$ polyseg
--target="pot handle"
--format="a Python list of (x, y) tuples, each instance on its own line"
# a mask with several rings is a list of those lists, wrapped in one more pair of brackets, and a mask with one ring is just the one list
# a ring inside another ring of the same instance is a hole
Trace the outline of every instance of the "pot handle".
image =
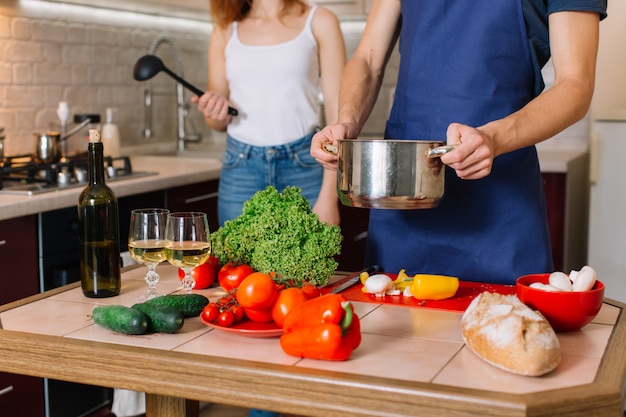
[(440, 157), (451, 151), (455, 149), (457, 145), (456, 144), (454, 145), (445, 145), (428, 149), (426, 152), (426, 157), (429, 158), (435, 158)]
[[(431, 158), (441, 157), (443, 155), (455, 149), (457, 145), (444, 145), (437, 147), (431, 148), (426, 151), (426, 157)], [(338, 151), (338, 147), (334, 145), (330, 142), (325, 142), (322, 146), (324, 150), (337, 156)]]

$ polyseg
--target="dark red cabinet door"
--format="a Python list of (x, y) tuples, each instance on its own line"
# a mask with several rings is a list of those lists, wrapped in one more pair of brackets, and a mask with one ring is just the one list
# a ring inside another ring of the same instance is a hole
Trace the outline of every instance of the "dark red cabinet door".
[[(37, 225), (35, 216), (26, 216), (9, 220), (0, 221), (0, 265), (2, 265), (3, 271), (0, 277), (0, 305), (39, 293), (37, 237)], [(4, 373), (0, 373), (0, 405), (1, 415), (16, 416), (44, 417), (44, 402), (43, 379), (25, 376)]]

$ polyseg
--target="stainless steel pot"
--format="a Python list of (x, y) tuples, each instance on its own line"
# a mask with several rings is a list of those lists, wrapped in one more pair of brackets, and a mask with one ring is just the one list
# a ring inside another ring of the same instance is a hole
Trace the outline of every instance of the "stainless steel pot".
[(36, 142), (35, 157), (39, 163), (49, 163), (58, 161), (60, 156), (59, 146), (61, 135), (57, 132), (45, 132), (43, 133), (35, 133)]
[(337, 176), (337, 185), (339, 198), (344, 205), (367, 208), (388, 209), (424, 209), (436, 207), (444, 195), (445, 171), (439, 157), (453, 149), (455, 146), (444, 146), (446, 142), (438, 141), (374, 139), (370, 140), (339, 140), (337, 149), (326, 149), (338, 155)]
[(50, 131), (42, 133), (34, 133), (36, 140), (35, 159), (41, 163), (47, 163), (56, 162), (60, 160), (63, 161), (66, 155), (66, 143), (67, 139), (85, 127), (92, 122), (92, 120), (99, 122), (99, 115), (77, 115), (74, 119), (82, 121), (68, 132), (63, 134), (56, 131)]

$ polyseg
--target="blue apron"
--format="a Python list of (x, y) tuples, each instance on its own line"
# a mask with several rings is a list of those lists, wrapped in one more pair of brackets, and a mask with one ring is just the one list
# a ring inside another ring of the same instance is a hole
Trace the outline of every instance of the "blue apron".
[[(508, 115), (522, 107), (533, 98), (534, 74), (520, 0), (486, 0), (478, 1), (456, 0), (402, 0), (402, 22), (399, 47), (401, 56), (396, 94), (385, 132), (385, 138), (404, 139), (445, 140), (447, 127), (453, 121), (476, 127)], [(438, 208), (418, 210), (371, 210), (365, 264), (380, 264), (386, 272), (395, 273), (404, 268), (409, 274), (426, 273), (456, 276), (463, 280), (510, 284), (520, 275), (553, 270), (543, 188), (536, 151), (534, 146), (496, 157), (490, 176), (479, 180), (460, 180), (452, 169), (446, 167), (445, 194)]]

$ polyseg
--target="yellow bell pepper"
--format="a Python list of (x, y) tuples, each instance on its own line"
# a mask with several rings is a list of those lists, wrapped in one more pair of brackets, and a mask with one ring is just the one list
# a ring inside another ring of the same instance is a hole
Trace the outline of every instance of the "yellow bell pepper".
[(456, 294), (459, 286), (459, 282), (458, 278), (449, 276), (425, 274), (416, 274), (413, 278), (410, 288), (411, 294), (416, 298), (422, 300), (438, 300), (450, 298)]
[(393, 281), (395, 288), (401, 291), (403, 291), (406, 287), (410, 286), (413, 280), (413, 277), (410, 277), (406, 274), (405, 269), (402, 269), (398, 274), (397, 278)]

